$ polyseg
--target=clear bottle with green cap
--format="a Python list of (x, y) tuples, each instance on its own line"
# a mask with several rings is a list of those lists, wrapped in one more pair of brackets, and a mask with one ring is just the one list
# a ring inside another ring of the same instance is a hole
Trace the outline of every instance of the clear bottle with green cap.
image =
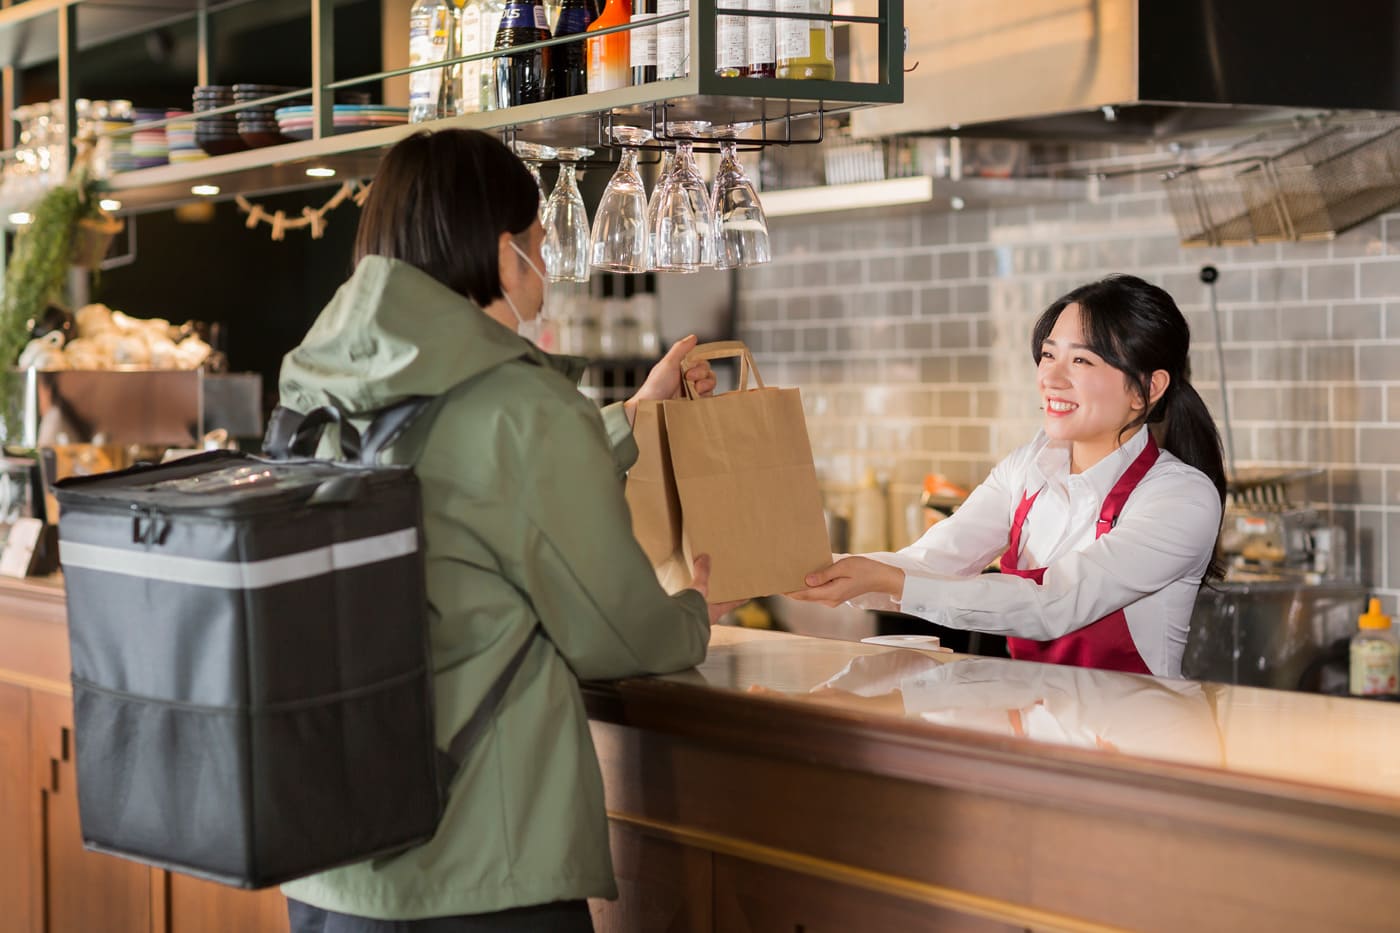
[(1381, 612), (1380, 599), (1371, 598), (1368, 611), (1359, 617), (1359, 631), (1351, 638), (1349, 693), (1358, 696), (1391, 696), (1400, 693), (1400, 641), (1392, 627), (1390, 616)]

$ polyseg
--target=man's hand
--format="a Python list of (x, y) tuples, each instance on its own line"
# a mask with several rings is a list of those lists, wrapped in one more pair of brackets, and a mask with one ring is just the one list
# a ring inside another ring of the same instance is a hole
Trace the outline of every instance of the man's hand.
[(807, 575), (805, 581), (809, 588), (786, 594), (791, 598), (803, 601), (817, 602), (833, 607), (868, 593), (882, 593), (898, 599), (903, 591), (905, 574), (902, 569), (863, 557), (847, 557), (823, 569)]
[(715, 624), (719, 618), (746, 603), (748, 599), (719, 603), (708, 603), (708, 587), (711, 570), (711, 558), (707, 555), (697, 555), (693, 563), (691, 588), (697, 590), (707, 601), (710, 623)]
[(638, 403), (642, 401), (662, 401), (680, 397), (683, 378), (692, 383), (700, 396), (712, 395), (717, 384), (717, 380), (708, 361), (700, 361), (683, 374), (682, 367), (685, 356), (694, 349), (699, 339), (693, 334), (675, 343), (666, 354), (652, 369), (643, 384), (632, 398), (623, 403), (630, 424), (635, 424), (635, 415)]

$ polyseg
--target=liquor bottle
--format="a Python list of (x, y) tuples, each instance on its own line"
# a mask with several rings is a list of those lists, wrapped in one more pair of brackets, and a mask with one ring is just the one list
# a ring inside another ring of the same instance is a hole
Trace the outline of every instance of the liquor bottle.
[[(505, 0), (481, 0), (482, 17), (480, 22), (481, 36), (480, 41), (482, 50), (494, 49), (495, 38), (504, 12)], [(485, 59), (481, 61), (480, 79), (478, 89), (479, 109), (483, 111), (491, 111), (498, 108), (496, 65), (499, 59)]]
[[(591, 45), (591, 40), (581, 40), (551, 47), (546, 85), (546, 98), (557, 99), (587, 93), (590, 88), (589, 75), (589, 53), (585, 46), (586, 42)], [(586, 0), (562, 0), (554, 31), (556, 37), (584, 34), (594, 18)]]
[[(486, 47), (482, 29), (483, 9), (483, 0), (466, 0), (459, 10), (458, 23), (458, 48), (461, 55), (470, 55), (485, 51)], [(473, 113), (482, 109), (481, 93), (482, 61), (466, 62), (461, 65), (461, 89), (456, 102), (455, 110), (457, 114)]]
[[(456, 10), (452, 0), (416, 0), (410, 11), (409, 64), (416, 65), (444, 60), (454, 43), (452, 35)], [(445, 114), (440, 109), (444, 86), (444, 69), (426, 69), (410, 74), (410, 97), (409, 120), (415, 123), (435, 119)]]
[[(602, 91), (629, 86), (631, 55), (631, 32), (622, 32), (588, 39), (588, 90), (593, 91)], [(601, 14), (588, 29), (591, 31), (629, 24), (631, 17), (630, 0), (608, 0)]]
[[(776, 19), (749, 17), (747, 25), (747, 60), (743, 75), (751, 77), (774, 77), (776, 72)], [(774, 7), (774, 0), (746, 0), (744, 7), (752, 11), (772, 11)]]
[[(657, 77), (656, 26), (640, 26), (630, 31), (630, 51), (631, 85), (640, 85), (655, 81)], [(633, 0), (633, 11), (629, 20), (634, 23), (650, 19), (657, 14), (657, 0)]]
[[(496, 58), (497, 103), (502, 108), (545, 100), (546, 79), (550, 57), (550, 49), (536, 49), (528, 52), (511, 54)], [(537, 0), (509, 0), (504, 9), (494, 44), (495, 51), (507, 50), (515, 46), (549, 39), (550, 35), (542, 3)]]
[[(716, 18), (716, 75), (722, 77), (738, 77), (743, 75), (747, 62), (747, 17), (718, 14)], [(733, 0), (723, 0), (720, 5), (727, 5)]]
[[(834, 47), (831, 20), (780, 19), (777, 26), (777, 78), (833, 80), (835, 75), (833, 52)], [(777, 0), (777, 10), (781, 12), (830, 14), (832, 10), (831, 0)]]
[[(689, 16), (661, 24), (657, 27), (657, 78), (663, 80), (685, 76), (689, 70)], [(688, 10), (688, 0), (658, 0), (658, 16)]]

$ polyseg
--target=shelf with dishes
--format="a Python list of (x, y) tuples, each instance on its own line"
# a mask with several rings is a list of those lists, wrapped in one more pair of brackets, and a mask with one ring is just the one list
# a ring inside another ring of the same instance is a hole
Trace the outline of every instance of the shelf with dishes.
[[(902, 52), (888, 39), (903, 21), (901, 0), (878, 0), (881, 17), (846, 17), (877, 30), (878, 40), (867, 44), (881, 56), (876, 64), (867, 64), (868, 80), (821, 80), (722, 76), (716, 72), (716, 9), (727, 10), (722, 0), (695, 0), (691, 5), (689, 60), (695, 65), (685, 76), (410, 124), (401, 123), (382, 108), (375, 113), (384, 119), (342, 119), (348, 112), (329, 110), (335, 95), (397, 77), (458, 64), (487, 64), (502, 56), (584, 40), (577, 34), (363, 76), (205, 110), (199, 120), (229, 119), (242, 108), (276, 106), (276, 132), (285, 137), (310, 136), (290, 142), (212, 156), (206, 159), (115, 173), (104, 184), (126, 213), (154, 210), (189, 201), (197, 195), (218, 198), (258, 195), (322, 184), (327, 177), (364, 178), (372, 175), (385, 150), (418, 129), (473, 128), (552, 147), (612, 147), (612, 127), (626, 125), (649, 129), (659, 141), (670, 123), (699, 121), (715, 126), (747, 126), (746, 145), (783, 144), (820, 141), (824, 116), (902, 99)], [(310, 106), (291, 99), (312, 97)], [(613, 28), (626, 33), (636, 24)], [(287, 103), (306, 108), (292, 113)]]

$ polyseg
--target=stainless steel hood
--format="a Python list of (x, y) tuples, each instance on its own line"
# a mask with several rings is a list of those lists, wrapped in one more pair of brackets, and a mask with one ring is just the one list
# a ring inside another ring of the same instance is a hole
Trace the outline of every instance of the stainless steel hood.
[[(1009, 138), (1110, 139), (1166, 139), (1310, 112), (1341, 110), (1400, 111), (1400, 0), (944, 0), (911, 0), (904, 5), (909, 41), (904, 103), (853, 114), (853, 132), (860, 137), (917, 132), (942, 132)], [(852, 69), (862, 71), (862, 54), (856, 51)]]

